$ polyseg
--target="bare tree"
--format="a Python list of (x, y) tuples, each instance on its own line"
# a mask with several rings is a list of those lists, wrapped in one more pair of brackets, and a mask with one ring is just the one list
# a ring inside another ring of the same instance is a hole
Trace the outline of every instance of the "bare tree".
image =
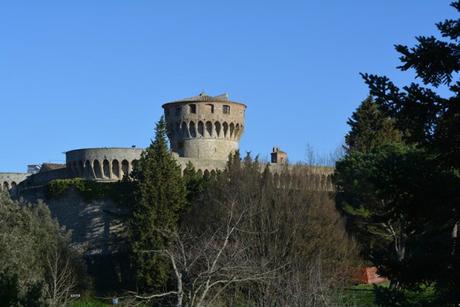
[(49, 305), (53, 307), (56, 306), (66, 306), (70, 297), (71, 291), (75, 288), (77, 284), (70, 256), (67, 251), (62, 248), (59, 243), (47, 254), (45, 263), (46, 275), (45, 281), (46, 283), (45, 292)]
[(223, 292), (231, 285), (246, 283), (261, 283), (273, 277), (280, 268), (272, 268), (267, 264), (261, 264), (254, 261), (249, 252), (250, 247), (239, 236), (243, 220), (248, 216), (245, 210), (236, 215), (233, 202), (228, 209), (228, 216), (225, 224), (213, 231), (207, 231), (198, 236), (192, 235), (190, 231), (181, 233), (160, 231), (171, 238), (173, 243), (169, 249), (158, 251), (145, 251), (149, 252), (157, 252), (170, 259), (176, 282), (176, 290), (144, 296), (136, 295), (138, 299), (150, 300), (167, 296), (176, 296), (176, 306), (202, 306), (216, 303)]

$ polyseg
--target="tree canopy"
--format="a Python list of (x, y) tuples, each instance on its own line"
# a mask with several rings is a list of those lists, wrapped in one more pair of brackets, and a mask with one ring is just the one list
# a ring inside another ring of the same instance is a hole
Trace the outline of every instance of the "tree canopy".
[(154, 141), (143, 153), (132, 174), (132, 178), (136, 180), (135, 198), (129, 223), (130, 235), (130, 244), (133, 255), (133, 264), (135, 269), (138, 287), (142, 290), (152, 289), (162, 287), (168, 279), (169, 269), (169, 263), (155, 252), (166, 248), (168, 244), (168, 238), (162, 234), (160, 230), (176, 230), (180, 215), (186, 204), (186, 187), (182, 177), (180, 167), (169, 151), (166, 135), (166, 124), (162, 117), (156, 125)]
[[(342, 160), (337, 163), (335, 178), (338, 190), (338, 206), (348, 216), (349, 226), (355, 233), (364, 247), (365, 255), (378, 267), (380, 273), (390, 278), (394, 289), (415, 288), (424, 283), (434, 284), (443, 303), (460, 301), (458, 272), (460, 262), (455, 240), (457, 226), (460, 220), (460, 210), (458, 206), (460, 199), (460, 106), (459, 102), (460, 84), (457, 73), (460, 67), (460, 47), (459, 43), (460, 23), (460, 19), (443, 21), (437, 24), (442, 38), (418, 36), (416, 45), (412, 48), (402, 45), (396, 45), (396, 49), (401, 55), (399, 69), (404, 71), (413, 69), (421, 83), (414, 82), (400, 89), (385, 76), (362, 74), (370, 90), (370, 97), (376, 106), (368, 102), (363, 103), (353, 115), (349, 123), (351, 129), (347, 137), (347, 144), (350, 149)], [(400, 141), (388, 136), (382, 125), (382, 117), (374, 115), (378, 111), (385, 115), (400, 135)], [(354, 142), (364, 139), (372, 146), (357, 147)], [(444, 97), (437, 93), (440, 87), (447, 89), (450, 97)], [(378, 135), (371, 127), (379, 127), (380, 139), (372, 143), (372, 138)], [(460, 12), (460, 0), (451, 5)]]

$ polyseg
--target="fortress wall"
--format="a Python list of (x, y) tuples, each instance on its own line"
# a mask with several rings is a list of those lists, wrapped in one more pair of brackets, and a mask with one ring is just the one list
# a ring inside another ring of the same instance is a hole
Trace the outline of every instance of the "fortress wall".
[(201, 138), (203, 139), (185, 139), (182, 154), (183, 157), (189, 157), (196, 160), (198, 159), (209, 160), (220, 160), (227, 161), (229, 154), (234, 152), (239, 149), (239, 145), (238, 141), (221, 140), (217, 139)]
[(12, 189), (15, 189), (17, 185), (23, 181), (28, 177), (31, 175), (28, 173), (0, 173), (0, 191), (8, 191)]
[[(303, 165), (284, 164), (274, 163), (270, 163), (269, 166), (270, 171), (274, 177), (275, 183), (283, 173), (287, 170), (293, 181), (302, 179), (307, 181), (309, 186), (314, 190), (321, 191), (331, 191), (331, 192), (335, 190), (332, 180), (332, 176), (334, 172), (334, 168), (332, 167), (321, 166)], [(266, 166), (261, 165), (262, 168)]]
[(117, 251), (120, 246), (120, 241), (126, 234), (125, 226), (123, 226), (121, 216), (126, 215), (126, 208), (122, 209), (109, 199), (86, 201), (75, 191), (71, 189), (60, 198), (48, 200), (47, 203), (53, 217), (57, 218), (61, 225), (72, 231), (72, 245), (87, 255), (98, 255), (111, 254)]
[(57, 169), (41, 172), (31, 175), (25, 183), (29, 186), (36, 186), (45, 184), (52, 180), (59, 179), (65, 179), (69, 176), (65, 167)]
[(133, 170), (133, 166), (140, 157), (143, 150), (142, 148), (88, 148), (86, 149), (79, 149), (66, 152), (66, 165), (70, 177), (79, 177), (91, 180), (106, 181), (115, 181), (123, 179), (123, 177), (128, 175)]
[(191, 158), (175, 157), (178, 163), (180, 164), (182, 171), (184, 170), (189, 162), (191, 162), (196, 170), (200, 171), (204, 174), (205, 172), (209, 172), (209, 173), (216, 170), (224, 170), (227, 164), (227, 161), (219, 160), (207, 160)]

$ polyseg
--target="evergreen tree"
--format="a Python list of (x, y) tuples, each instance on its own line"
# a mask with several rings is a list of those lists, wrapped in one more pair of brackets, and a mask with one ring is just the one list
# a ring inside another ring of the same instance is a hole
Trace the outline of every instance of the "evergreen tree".
[(189, 205), (194, 202), (201, 197), (206, 185), (206, 181), (204, 177), (198, 173), (191, 162), (189, 161), (186, 166), (183, 172), (183, 177), (185, 182), (187, 193), (187, 201)]
[(179, 166), (168, 149), (166, 135), (166, 124), (162, 117), (157, 124), (155, 138), (151, 144), (143, 153), (133, 172), (132, 177), (137, 183), (135, 195), (135, 200), (132, 210), (132, 214), (129, 222), (133, 263), (136, 274), (137, 288), (145, 291), (163, 286), (167, 280), (169, 272), (169, 262), (154, 251), (166, 249), (168, 245), (168, 237), (165, 232), (175, 230), (182, 211), (186, 203), (186, 190)]
[(374, 148), (380, 145), (388, 143), (397, 143), (401, 141), (401, 133), (395, 128), (393, 120), (384, 114), (379, 108), (377, 104), (373, 101), (371, 97), (367, 97), (361, 104), (349, 119), (347, 123), (351, 129), (345, 138), (346, 148), (347, 151), (369, 152)]
[[(381, 248), (382, 254), (372, 259), (382, 273), (401, 289), (416, 288), (422, 284), (434, 284), (439, 298), (437, 305), (460, 303), (460, 279), (458, 273), (460, 269), (460, 257), (455, 242), (460, 222), (459, 202), (460, 198), (460, 83), (457, 76), (460, 69), (460, 18), (436, 24), (443, 38), (419, 36), (415, 47), (397, 45), (396, 50), (401, 53), (401, 71), (413, 69), (423, 84), (413, 83), (400, 89), (384, 76), (363, 74), (363, 78), (369, 86), (371, 95), (380, 110), (393, 119), (396, 127), (401, 133), (403, 143), (402, 148), (383, 146), (376, 147), (370, 153), (350, 152), (337, 165), (336, 180), (340, 193), (349, 200), (338, 205), (344, 207), (346, 203), (352, 208), (361, 212), (362, 217), (367, 223), (375, 216), (375, 222), (384, 224), (392, 217), (401, 217), (398, 229), (389, 228), (389, 232), (398, 232), (405, 243), (399, 260), (391, 249)], [(450, 97), (442, 97), (436, 91), (439, 86), (445, 86), (450, 92)], [(370, 229), (366, 233), (377, 241), (382, 238)], [(460, 12), (460, 1), (455, 1), (452, 6)], [(388, 237), (394, 245), (400, 241)]]

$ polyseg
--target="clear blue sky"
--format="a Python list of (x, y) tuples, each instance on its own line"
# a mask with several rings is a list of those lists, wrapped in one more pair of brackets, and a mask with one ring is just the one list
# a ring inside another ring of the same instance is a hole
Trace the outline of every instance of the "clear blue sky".
[(409, 83), (412, 74), (397, 72), (398, 56), (393, 47), (395, 43), (413, 44), (415, 35), (437, 34), (434, 23), (447, 18), (456, 17), (455, 11), (449, 7), (450, 0), (388, 0), (382, 1), (354, 0), (348, 1), (338, 0), (270, 1), (266, 0), (202, 1), (124, 1), (118, 0), (39, 1), (5, 0), (0, 3), (0, 171), (25, 171), (27, 163), (64, 162), (64, 151), (84, 147), (148, 145), (153, 134), (154, 124), (162, 114), (161, 106), (164, 102), (195, 95), (204, 90), (211, 96), (227, 92), (230, 98), (247, 104), (246, 130), (240, 148), (267, 157), (274, 144), (288, 152), (291, 161), (303, 161), (308, 143), (321, 153), (331, 152), (340, 145), (347, 130), (346, 120), (368, 92), (358, 72), (368, 72), (388, 75), (399, 84)]

